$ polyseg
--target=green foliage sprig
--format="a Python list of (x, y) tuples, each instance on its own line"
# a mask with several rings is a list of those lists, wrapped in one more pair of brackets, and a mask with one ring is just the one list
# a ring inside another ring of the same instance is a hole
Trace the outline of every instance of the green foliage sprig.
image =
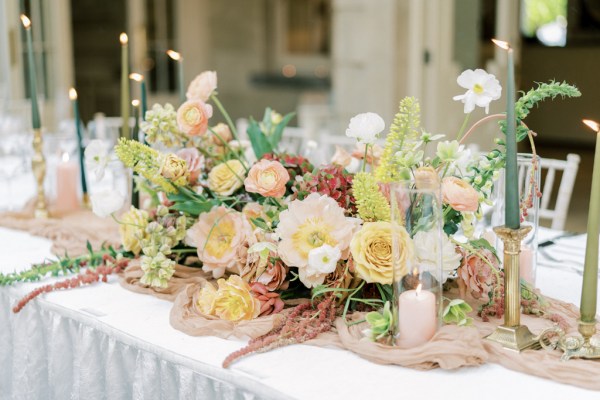
[(271, 108), (266, 108), (263, 119), (261, 123), (259, 123), (251, 117), (247, 131), (251, 144), (257, 158), (261, 159), (264, 154), (272, 153), (277, 149), (282, 137), (284, 129), (290, 121), (295, 115), (295, 113), (289, 113), (282, 117), (280, 121), (274, 122), (272, 117), (274, 112)]
[[(525, 93), (519, 98), (515, 104), (515, 110), (517, 121), (517, 141), (523, 140), (527, 135), (529, 130), (520, 122), (528, 116), (532, 108), (541, 102), (547, 99), (554, 100), (558, 95), (562, 98), (569, 98), (580, 97), (581, 93), (576, 87), (565, 82), (559, 83), (551, 80), (549, 83), (539, 83), (537, 87), (532, 89)], [(502, 132), (506, 135), (506, 120), (499, 121)]]
[(101, 264), (104, 256), (109, 255), (116, 257), (118, 253), (112, 246), (102, 246), (100, 250), (96, 251), (92, 249), (91, 244), (87, 242), (88, 253), (77, 257), (71, 257), (66, 254), (57, 260), (32, 265), (32, 267), (24, 271), (5, 274), (0, 273), (0, 286), (8, 286), (18, 282), (31, 282), (38, 281), (47, 276), (64, 276), (79, 272), (80, 268), (84, 266), (93, 268)]

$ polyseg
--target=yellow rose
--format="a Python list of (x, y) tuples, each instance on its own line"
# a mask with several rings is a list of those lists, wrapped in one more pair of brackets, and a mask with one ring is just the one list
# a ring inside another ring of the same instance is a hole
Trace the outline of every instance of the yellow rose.
[(141, 249), (140, 241), (147, 237), (146, 229), (149, 217), (147, 212), (131, 206), (130, 210), (123, 214), (121, 217), (122, 222), (119, 226), (119, 231), (121, 238), (121, 243), (126, 251), (130, 251), (137, 255), (140, 253)]
[[(396, 272), (398, 277), (404, 276), (408, 270), (409, 265), (414, 259), (414, 246), (410, 237), (407, 232), (403, 227), (382, 221), (365, 223), (359, 232), (355, 234), (351, 242), (350, 247), (358, 275), (368, 283), (372, 283), (391, 284), (394, 278), (393, 268), (395, 263)], [(400, 246), (400, 251), (394, 264), (393, 262), (392, 247), (392, 228)]]
[(184, 186), (187, 182), (187, 178), (189, 174), (186, 161), (174, 154), (170, 153), (165, 156), (159, 172), (163, 177), (169, 180), (178, 186)]
[(217, 292), (214, 301), (214, 314), (222, 319), (231, 321), (250, 320), (258, 316), (260, 312), (260, 301), (253, 296), (249, 285), (243, 281), (241, 277), (237, 275), (231, 275), (227, 280), (223, 279), (219, 279)]
[(230, 160), (214, 167), (210, 172), (208, 176), (208, 183), (211, 190), (216, 193), (223, 196), (229, 196), (243, 185), (243, 183), (245, 176), (245, 168), (239, 160)]
[(215, 301), (217, 291), (212, 284), (207, 282), (202, 288), (199, 293), (195, 304), (198, 311), (203, 314), (208, 315), (214, 315)]

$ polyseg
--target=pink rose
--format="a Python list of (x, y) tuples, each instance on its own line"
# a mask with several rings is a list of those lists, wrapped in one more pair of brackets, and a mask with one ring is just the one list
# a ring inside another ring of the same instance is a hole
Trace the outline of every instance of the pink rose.
[(286, 189), (286, 184), (290, 179), (288, 171), (284, 168), (282, 164), (277, 161), (271, 161), (263, 159), (252, 166), (244, 183), (246, 191), (254, 193), (258, 193), (265, 197), (273, 197), (278, 198), (284, 196)]
[(186, 161), (189, 173), (188, 181), (192, 184), (196, 183), (199, 176), (204, 166), (204, 156), (195, 148), (185, 148), (180, 150), (176, 154), (177, 156)]
[(191, 100), (182, 104), (177, 111), (177, 121), (179, 129), (184, 133), (191, 136), (199, 136), (206, 133), (208, 126), (208, 120), (212, 115), (212, 106), (209, 105), (200, 100)]
[(470, 185), (462, 179), (455, 177), (447, 177), (442, 180), (442, 192), (443, 202), (449, 205), (456, 211), (468, 211), (473, 212), (477, 210), (479, 205), (478, 196), (479, 198), (477, 191)]
[(492, 268), (489, 264), (491, 264), (498, 269), (498, 262), (495, 256), (488, 250), (484, 250), (479, 251), (487, 261), (486, 263), (479, 255), (474, 254), (470, 254), (463, 258), (462, 264), (457, 271), (460, 278), (464, 283), (466, 287), (474, 298), (487, 298), (489, 293), (493, 288), (496, 278), (495, 274)]
[(217, 87), (217, 75), (215, 71), (206, 71), (195, 77), (190, 84), (187, 91), (186, 96), (188, 100), (200, 100), (206, 102)]

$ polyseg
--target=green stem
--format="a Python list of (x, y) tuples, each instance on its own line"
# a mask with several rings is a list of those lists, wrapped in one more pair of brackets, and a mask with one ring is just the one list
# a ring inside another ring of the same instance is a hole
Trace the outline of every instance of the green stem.
[(367, 142), (365, 145), (365, 150), (363, 163), (362, 168), (362, 172), (365, 172), (366, 168), (368, 152), (369, 145)]
[(470, 117), (471, 113), (467, 113), (469, 114), (466, 114), (461, 127), (457, 135), (456, 139), (458, 142), (461, 138), (467, 125), (468, 121)]
[[(246, 158), (243, 152), (241, 154), (243, 155), (244, 159), (245, 160), (242, 160), (237, 152), (233, 150), (227, 141), (226, 141), (218, 134), (211, 128), (209, 126), (209, 131), (219, 139), (227, 149), (229, 152), (233, 154), (235, 158), (239, 160), (242, 164), (247, 173), (249, 170), (246, 164), (250, 164), (248, 160)], [(240, 145), (241, 147), (241, 142)]]
[(231, 118), (214, 92), (212, 93), (210, 97), (214, 102), (217, 107), (225, 119), (230, 128), (231, 131), (234, 139), (239, 141), (238, 137), (237, 130), (235, 127)]

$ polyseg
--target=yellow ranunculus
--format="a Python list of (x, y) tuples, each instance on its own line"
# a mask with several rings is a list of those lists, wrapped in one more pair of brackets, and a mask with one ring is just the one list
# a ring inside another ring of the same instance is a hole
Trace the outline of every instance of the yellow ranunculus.
[(121, 217), (121, 223), (119, 226), (119, 231), (121, 238), (121, 243), (126, 251), (130, 251), (137, 255), (140, 253), (141, 249), (140, 241), (147, 237), (146, 229), (149, 217), (147, 212), (131, 206), (130, 210), (125, 213)]
[(178, 186), (184, 186), (187, 182), (187, 177), (189, 174), (186, 161), (176, 155), (171, 153), (166, 155), (164, 159), (159, 172), (165, 178), (169, 180)]
[(245, 171), (244, 167), (240, 161), (233, 159), (235, 160), (230, 160), (216, 166), (210, 171), (208, 178), (209, 188), (214, 192), (220, 195), (226, 196), (230, 195), (242, 186), (245, 176)]
[(249, 285), (243, 281), (241, 277), (237, 275), (231, 275), (228, 280), (222, 279), (218, 280), (218, 287), (214, 301), (214, 314), (222, 319), (231, 321), (250, 320), (258, 316), (260, 312), (260, 301), (253, 296)]
[[(397, 277), (402, 277), (407, 273), (409, 265), (414, 259), (414, 246), (411, 239), (406, 230), (402, 226), (394, 225), (388, 222), (380, 221), (378, 222), (369, 222), (365, 223), (359, 232), (355, 234), (351, 242), (350, 247), (355, 264), (355, 268), (359, 276), (367, 282), (372, 283), (391, 284), (394, 278), (393, 268), (396, 267)], [(392, 246), (392, 228), (398, 240), (400, 250), (394, 263), (393, 261)]]

